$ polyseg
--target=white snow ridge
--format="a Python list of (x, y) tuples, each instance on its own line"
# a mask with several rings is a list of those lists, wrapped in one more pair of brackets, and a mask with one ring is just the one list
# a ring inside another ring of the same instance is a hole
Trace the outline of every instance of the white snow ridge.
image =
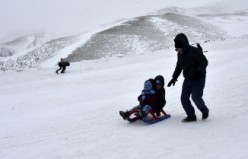
[[(183, 158), (198, 159), (248, 159), (247, 151), (248, 143), (247, 135), (248, 131), (248, 109), (247, 105), (248, 79), (248, 33), (247, 29), (248, 13), (247, 2), (240, 0), (236, 3), (228, 0), (210, 1), (205, 3), (194, 0), (186, 3), (181, 0), (172, 1), (162, 0), (124, 0), (111, 0), (107, 3), (94, 0), (82, 2), (78, 0), (66, 1), (47, 6), (48, 0), (34, 2), (33, 9), (39, 4), (32, 16), (50, 27), (52, 15), (60, 22), (59, 14), (65, 21), (59, 30), (70, 24), (66, 20), (73, 12), (72, 24), (78, 24), (83, 30), (70, 36), (66, 34), (56, 38), (45, 32), (18, 37), (11, 41), (0, 44), (0, 99), (1, 103), (0, 110), (0, 159), (7, 159), (138, 159), (179, 159)], [(204, 95), (204, 99), (210, 111), (208, 120), (202, 121), (200, 112), (196, 108), (197, 122), (191, 123), (180, 122), (186, 115), (181, 105), (180, 98), (183, 79), (181, 75), (174, 87), (166, 87), (166, 104), (165, 111), (171, 114), (171, 118), (151, 125), (139, 121), (132, 123), (123, 120), (119, 115), (119, 110), (127, 110), (138, 104), (137, 97), (142, 89), (144, 81), (159, 74), (164, 76), (166, 86), (175, 68), (177, 58), (173, 41), (174, 37), (182, 32), (187, 35), (191, 44), (200, 43), (209, 62)], [(5, 16), (11, 14), (3, 8), (25, 6), (25, 0), (23, 2), (1, 1), (0, 8)], [(56, 74), (57, 63), (63, 57), (72, 63), (66, 70), (64, 74)], [(32, 15), (26, 7), (22, 15)], [(47, 18), (47, 25), (43, 20), (42, 15)], [(125, 8), (129, 8), (129, 12), (123, 12)], [(83, 22), (85, 26), (79, 25)], [(101, 11), (100, 15), (97, 10)]]

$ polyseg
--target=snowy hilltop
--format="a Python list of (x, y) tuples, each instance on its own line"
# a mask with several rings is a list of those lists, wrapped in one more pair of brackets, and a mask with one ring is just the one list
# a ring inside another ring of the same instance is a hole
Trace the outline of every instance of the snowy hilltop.
[[(10, 42), (1, 45), (0, 60), (0, 68), (2, 71), (9, 70), (25, 70), (38, 67), (43, 63), (57, 55), (62, 54), (66, 54), (60, 52), (67, 52), (66, 55), (67, 59), (72, 62), (78, 62), (84, 60), (93, 60), (103, 58), (116, 56), (120, 57), (131, 54), (140, 54), (165, 49), (169, 49), (173, 46), (172, 39), (175, 34), (183, 30), (187, 35), (193, 39), (192, 44), (197, 42), (202, 43), (219, 40), (226, 39), (228, 36), (225, 31), (208, 22), (204, 22), (202, 19), (203, 16), (197, 16), (200, 12), (195, 9), (187, 10), (173, 7), (160, 10), (156, 13), (152, 13), (144, 16), (136, 17), (111, 24), (93, 32), (49, 40), (43, 38), (43, 44), (37, 35), (30, 36), (30, 35), (22, 37)], [(36, 41), (40, 41), (38, 45)], [(230, 15), (231, 17), (236, 15)]]
[[(85, 29), (69, 35), (56, 36), (43, 32), (23, 35), (0, 43), (0, 72), (1, 76), (0, 81), (1, 104), (0, 111), (0, 159), (109, 159), (124, 158), (133, 159), (140, 158), (149, 159), (153, 158), (160, 159), (168, 158), (173, 159), (189, 158), (194, 159), (210, 159), (214, 158), (223, 159), (244, 159), (248, 157), (246, 150), (248, 146), (247, 106), (248, 100), (247, 95), (248, 63), (248, 32), (247, 28), (248, 14), (247, 1), (215, 0), (206, 3), (195, 0), (186, 3), (181, 0), (170, 1), (164, 0), (134, 0), (84, 1), (74, 0), (67, 2), (63, 0), (55, 0), (56, 4), (47, 0), (32, 2), (25, 0), (16, 2), (4, 0), (0, 2), (0, 6), (4, 6), (8, 9), (12, 7), (30, 6), (26, 2), (32, 3), (37, 12), (33, 12), (34, 21), (49, 28), (53, 24), (59, 32), (70, 22), (78, 28), (84, 28), (80, 24), (84, 21)], [(130, 123), (122, 119), (119, 115), (120, 110), (127, 110), (138, 104), (137, 97), (143, 88), (144, 81), (159, 75), (163, 75), (167, 86), (175, 67), (177, 58), (173, 41), (176, 35), (182, 32), (188, 36), (190, 44), (200, 43), (209, 62), (204, 93), (204, 99), (210, 111), (210, 116), (206, 121), (201, 120), (201, 113), (196, 108), (197, 122), (191, 123), (182, 123), (181, 120), (186, 116), (180, 100), (183, 79), (181, 75), (174, 87), (165, 87), (167, 104), (164, 109), (172, 117), (155, 124), (149, 125), (141, 121)], [(64, 74), (56, 74), (57, 64), (61, 57), (72, 62)], [(32, 17), (29, 9), (23, 10), (22, 16)], [(24, 19), (19, 26), (28, 27), (26, 23), (35, 27)], [(51, 20), (56, 17), (61, 28)], [(0, 16), (11, 14), (2, 8), (3, 12)], [(72, 18), (68, 18), (69, 13), (74, 13)], [(8, 20), (2, 19), (7, 24)], [(58, 19), (62, 15), (62, 20)]]

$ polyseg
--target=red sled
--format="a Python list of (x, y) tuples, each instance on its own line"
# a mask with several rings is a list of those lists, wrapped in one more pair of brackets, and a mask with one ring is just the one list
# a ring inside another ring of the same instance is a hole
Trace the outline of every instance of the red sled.
[(128, 117), (130, 118), (126, 119), (130, 122), (134, 122), (138, 120), (142, 120), (144, 122), (148, 124), (153, 124), (169, 118), (171, 117), (169, 113), (168, 115), (164, 110), (162, 110), (159, 112), (163, 115), (160, 116), (157, 116), (155, 112), (153, 110), (149, 111), (148, 116), (147, 114), (146, 118), (142, 119), (139, 114), (138, 111), (139, 110), (135, 111), (134, 112), (131, 116)]

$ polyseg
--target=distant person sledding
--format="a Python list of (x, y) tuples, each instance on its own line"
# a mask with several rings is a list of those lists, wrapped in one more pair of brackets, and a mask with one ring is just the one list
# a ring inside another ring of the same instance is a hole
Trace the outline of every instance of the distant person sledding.
[(121, 116), (124, 120), (128, 120), (129, 122), (133, 122), (138, 120), (140, 119), (149, 124), (152, 124), (161, 121), (170, 117), (170, 115), (166, 113), (163, 109), (166, 103), (165, 98), (164, 81), (164, 80), (163, 76), (159, 75), (154, 79), (150, 79), (146, 80), (144, 84), (144, 88), (141, 93), (138, 97), (139, 104), (128, 111), (121, 111), (119, 112)]
[[(59, 69), (58, 70), (56, 70), (56, 73), (58, 73), (61, 70), (61, 73), (65, 73), (65, 71), (67, 66), (70, 66), (70, 63), (64, 59), (62, 58), (60, 59), (60, 62), (58, 62)], [(61, 69), (62, 69), (62, 70)]]

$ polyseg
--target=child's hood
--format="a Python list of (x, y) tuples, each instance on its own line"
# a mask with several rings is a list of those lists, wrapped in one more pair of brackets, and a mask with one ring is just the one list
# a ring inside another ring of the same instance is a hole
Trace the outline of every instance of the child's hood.
[(159, 76), (156, 76), (154, 80), (155, 80), (156, 83), (159, 83), (157, 82), (161, 83), (162, 87), (164, 87), (164, 77), (161, 75), (157, 75)]

